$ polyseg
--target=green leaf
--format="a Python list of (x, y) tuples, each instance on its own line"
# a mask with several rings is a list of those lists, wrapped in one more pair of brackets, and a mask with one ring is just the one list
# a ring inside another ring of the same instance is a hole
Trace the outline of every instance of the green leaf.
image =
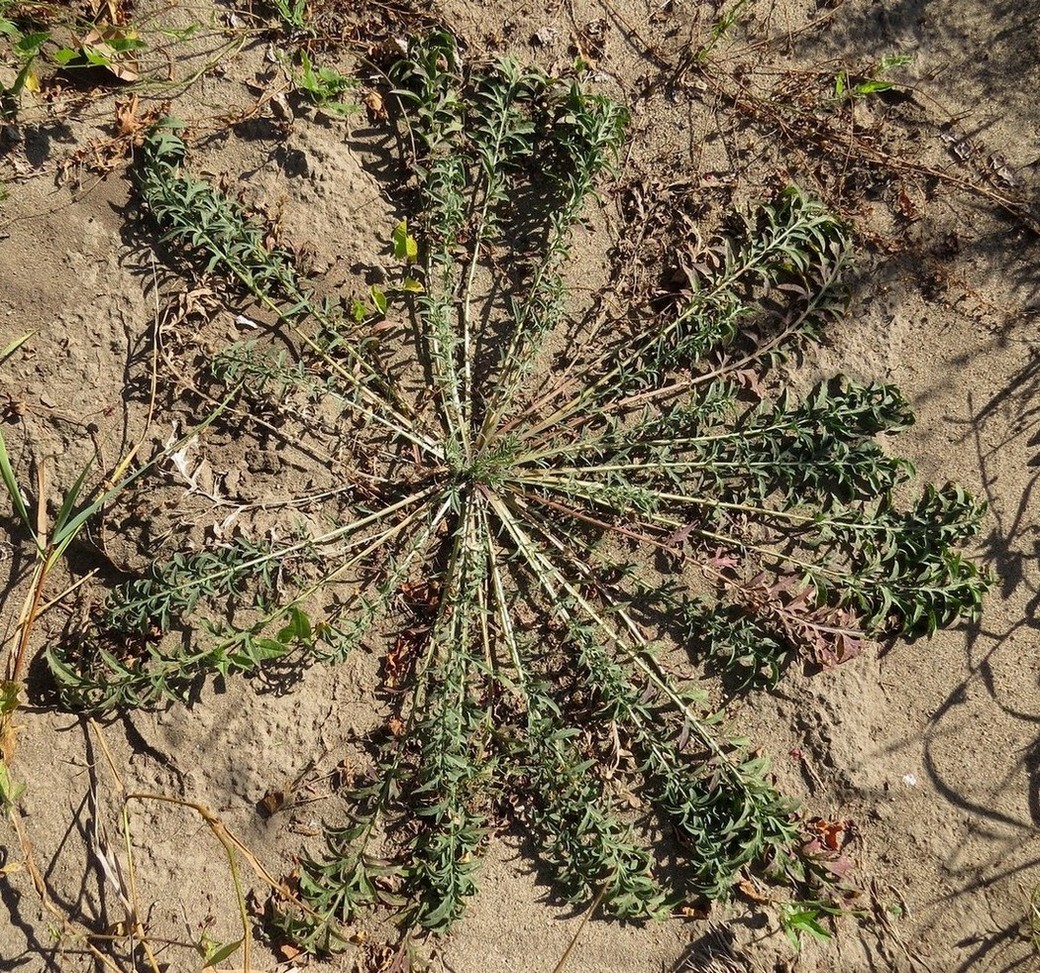
[(106, 44), (104, 47), (98, 46), (85, 46), (83, 49), (84, 56), (90, 65), (108, 68), (112, 65), (112, 51)]
[(22, 684), (18, 682), (10, 680), (6, 680), (0, 683), (0, 715), (12, 713), (18, 706)]
[(312, 641), (312, 629), (310, 621), (307, 615), (297, 607), (290, 608), (290, 623), (282, 628), (277, 635), (277, 642), (289, 644), (292, 640), (307, 644)]
[(291, 610), (292, 622), (293, 629), (296, 637), (302, 641), (309, 641), (312, 637), (312, 628), (310, 620), (307, 614), (297, 607), (294, 606)]
[(28, 340), (36, 334), (36, 330), (32, 330), (15, 339), (0, 351), (0, 365), (10, 357)]
[(0, 476), (11, 500), (14, 511), (25, 528), (38, 544), (33, 523), (24, 502), (13, 471), (2, 432), (0, 432)]
[(16, 53), (25, 58), (34, 58), (39, 51), (46, 42), (50, 40), (51, 35), (49, 31), (41, 31), (23, 35), (13, 46)]
[(207, 966), (213, 966), (226, 960), (241, 948), (242, 944), (242, 940), (237, 940), (224, 945), (206, 943), (205, 948), (204, 961)]
[(33, 69), (33, 60), (31, 57), (25, 64), (17, 76), (10, 90), (11, 94), (18, 95), (26, 88), (33, 90), (38, 89), (38, 80)]
[(25, 790), (25, 785), (12, 780), (7, 767), (4, 762), (0, 760), (0, 807), (5, 811), (10, 811), (15, 806)]
[(92, 461), (87, 462), (71, 489), (67, 491), (60, 509), (53, 523), (52, 530), (58, 534), (64, 527), (78, 499), (86, 478), (93, 465)]
[(856, 95), (864, 96), (888, 90), (893, 87), (893, 83), (888, 81), (874, 79), (862, 82), (856, 85), (854, 91)]
[(124, 53), (143, 49), (147, 46), (146, 42), (136, 36), (130, 35), (121, 36), (119, 35), (111, 35), (106, 38), (106, 44), (112, 48), (116, 53)]
[(381, 315), (385, 315), (388, 307), (388, 301), (385, 292), (373, 284), (370, 288), (370, 294), (373, 302), (377, 310)]
[(794, 950), (800, 951), (802, 944), (802, 937), (806, 934), (819, 941), (829, 941), (832, 937), (830, 933), (819, 921), (820, 916), (828, 912), (837, 912), (833, 907), (821, 905), (811, 902), (793, 902), (784, 904), (780, 918), (782, 927)]
[(418, 245), (416, 239), (408, 231), (407, 219), (402, 219), (395, 228), (392, 235), (394, 257), (399, 260), (403, 260), (408, 264), (414, 263), (418, 256)]

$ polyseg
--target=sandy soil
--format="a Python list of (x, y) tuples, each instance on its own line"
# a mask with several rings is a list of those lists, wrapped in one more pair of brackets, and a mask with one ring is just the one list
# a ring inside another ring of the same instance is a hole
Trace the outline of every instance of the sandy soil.
[[(372, 4), (368, 12), (328, 22), (366, 28), (354, 45), (433, 20), (450, 25), (474, 56), (503, 50), (553, 69), (581, 55), (595, 66), (599, 85), (634, 110), (629, 155), (618, 185), (606, 190), (600, 246), (612, 246), (626, 198), (715, 226), (725, 214), (793, 180), (822, 198), (854, 226), (859, 250), (847, 323), (793, 370), (795, 386), (834, 372), (898, 383), (913, 404), (919, 423), (895, 445), (927, 481), (956, 480), (991, 504), (978, 555), (995, 577), (981, 625), (872, 651), (831, 672), (796, 676), (736, 718), (774, 759), (779, 783), (813, 814), (852, 821), (860, 913), (837, 921), (832, 939), (792, 952), (766, 910), (738, 901), (703, 918), (639, 927), (591, 921), (555, 908), (515, 835), (495, 839), (472, 913), (437, 951), (436, 970), (551, 972), (576, 936), (568, 973), (728, 970), (707, 945), (720, 929), (733, 941), (733, 969), (822, 971), (1040, 971), (1027, 923), (1031, 895), (1040, 882), (1040, 699), (1036, 612), (1040, 579), (1035, 490), (1040, 462), (1040, 202), (1040, 8), (1035, 3), (961, 0), (749, 0), (699, 68), (692, 60), (725, 10), (715, 3), (583, 0), (512, 7), (475, 0), (444, 0), (387, 26), (385, 19), (408, 4)], [(99, 932), (120, 921), (121, 906), (98, 861), (120, 849), (119, 788), (182, 798), (210, 806), (276, 876), (286, 873), (333, 807), (327, 781), (350, 740), (381, 719), (368, 691), (377, 662), (361, 655), (335, 669), (310, 669), (290, 693), (264, 692), (241, 681), (206, 685), (193, 706), (122, 716), (96, 728), (49, 705), (40, 663), (29, 669), (30, 705), (21, 711), (15, 776), (26, 783), (23, 822), (54, 909), (41, 905), (11, 828), (0, 830), (0, 971), (91, 969), (73, 934), (55, 935), (63, 913)], [(162, 442), (177, 411), (177, 387), (161, 389), (152, 426), (146, 428), (151, 339), (166, 325), (185, 341), (235, 333), (237, 307), (218, 309), (209, 324), (168, 315), (179, 284), (136, 222), (124, 162), (133, 134), (113, 144), (115, 103), (130, 95), (105, 77), (92, 86), (25, 95), (17, 139), (9, 131), (0, 156), (0, 348), (30, 328), (36, 333), (0, 371), (4, 434), (20, 477), (46, 466), (51, 484), (69, 484), (88, 460), (107, 470), (136, 441)], [(140, 3), (132, 13), (152, 47), (142, 55), (142, 86), (137, 116), (166, 108), (191, 124), (194, 163), (266, 210), (328, 289), (361, 288), (385, 259), (386, 229), (401, 217), (387, 177), (389, 142), (377, 119), (335, 120), (277, 92), (283, 78), (261, 41), (235, 45), (212, 27), (176, 42), (155, 32), (172, 24), (228, 24), (233, 3)], [(235, 900), (221, 846), (196, 813), (150, 800), (133, 806), (134, 874), (156, 939), (235, 938)], [(41, 618), (34, 652), (74, 628), (105, 580), (142, 567), (141, 536), (121, 529), (145, 518), (158, 538), (184, 516), (172, 478), (111, 513), (53, 581), (52, 595), (96, 567), (100, 574)], [(233, 495), (235, 463), (284, 491), (308, 476), (307, 460), (263, 444), (209, 443), (209, 473)], [(6, 638), (14, 629), (27, 572), (26, 549), (15, 534), (0, 538)], [(882, 56), (911, 57), (891, 74), (895, 91), (832, 104), (836, 76), (863, 77)], [(659, 278), (680, 223), (661, 217), (636, 265), (649, 282)], [(293, 782), (315, 801), (265, 817), (258, 803)], [(375, 945), (363, 946), (314, 970), (383, 968)], [(199, 969), (201, 962), (180, 947), (156, 947), (171, 970)], [(256, 969), (273, 969), (287, 959), (257, 943)], [(200, 501), (189, 529), (203, 530), (220, 514)]]

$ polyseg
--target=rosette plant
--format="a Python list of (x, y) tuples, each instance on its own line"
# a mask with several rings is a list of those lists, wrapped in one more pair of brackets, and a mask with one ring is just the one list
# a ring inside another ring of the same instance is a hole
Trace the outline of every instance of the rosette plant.
[[(391, 905), (410, 928), (443, 930), (463, 914), (491, 830), (521, 820), (559, 894), (626, 919), (660, 915), (688, 895), (725, 896), (748, 869), (795, 886), (827, 872), (811, 859), (793, 803), (775, 791), (766, 761), (731, 734), (704, 686), (705, 669), (722, 672), (731, 690), (774, 683), (793, 657), (828, 666), (854, 656), (871, 636), (923, 635), (977, 614), (986, 581), (956, 549), (977, 527), (981, 506), (957, 487), (929, 488), (906, 506), (911, 465), (884, 452), (876, 437), (906, 428), (912, 414), (896, 388), (833, 378), (803, 397), (760, 393), (786, 354), (815, 339), (846, 310), (840, 282), (850, 249), (846, 228), (796, 188), (761, 206), (725, 237), (695, 249), (686, 292), (665, 308), (582, 306), (571, 268), (575, 251), (595, 243), (582, 224), (599, 179), (617, 167), (627, 112), (605, 97), (514, 63), (466, 64), (448, 34), (415, 41), (392, 73), (400, 108), (398, 135), (412, 178), (414, 210), (392, 235), (401, 281), (363, 301), (324, 300), (237, 201), (189, 174), (185, 145), (173, 129), (159, 128), (145, 145), (136, 180), (145, 209), (186, 268), (224, 278), (266, 310), (295, 352), (290, 356), (257, 342), (224, 347), (208, 361), (206, 377), (256, 421), (303, 429), (324, 451), (339, 486), (322, 504), (325, 529), (307, 529), (277, 543), (241, 535), (165, 562), (113, 595), (94, 642), (50, 651), (50, 663), (69, 703), (93, 709), (153, 704), (182, 696), (206, 672), (249, 673), (305, 662), (332, 664), (364, 646), (380, 651), (392, 710), (384, 734), (371, 741), (372, 763), (328, 825), (326, 848), (300, 863), (297, 888), (320, 915), (344, 923), (369, 906)], [(331, 946), (337, 926), (282, 917), (298, 941)], [(658, 842), (667, 839), (677, 867), (657, 869)], [(248, 602), (248, 624), (228, 620), (227, 606)], [(166, 634), (179, 627), (195, 633), (190, 647)]]

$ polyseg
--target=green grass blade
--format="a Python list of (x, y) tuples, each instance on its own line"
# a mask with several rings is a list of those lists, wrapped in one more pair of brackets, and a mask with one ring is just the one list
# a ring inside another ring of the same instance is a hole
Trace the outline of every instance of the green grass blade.
[(3, 435), (0, 432), (0, 476), (9, 495), (15, 512), (25, 528), (30, 534), (38, 545), (37, 536), (32, 522), (18, 486), (10, 461)]
[(0, 365), (4, 362), (12, 355), (27, 341), (37, 333), (35, 329), (24, 334), (7, 345), (0, 353)]
[(61, 507), (54, 523), (54, 529), (56, 533), (61, 531), (74, 507), (79, 496), (86, 478), (92, 466), (92, 462), (87, 462), (71, 489), (66, 493)]
[[(2, 433), (0, 433), (0, 476), (11, 499), (14, 510), (24, 526), (32, 536), (34, 541), (38, 543), (32, 521), (25, 505), (12, 468)], [(33, 330), (24, 334), (7, 345), (0, 353), (0, 365), (14, 354), (23, 344), (37, 333)]]
[[(212, 424), (225, 410), (237, 394), (240, 386), (236, 385), (202, 422), (175, 442), (168, 444), (152, 459), (133, 472), (127, 475), (94, 501), (83, 508), (65, 524), (56, 529), (51, 541), (51, 553), (48, 563), (53, 564), (63, 553), (87, 520), (165, 458), (171, 455)], [(83, 475), (74, 487), (72, 493), (76, 495), (81, 487)], [(70, 515), (63, 506), (66, 518)]]

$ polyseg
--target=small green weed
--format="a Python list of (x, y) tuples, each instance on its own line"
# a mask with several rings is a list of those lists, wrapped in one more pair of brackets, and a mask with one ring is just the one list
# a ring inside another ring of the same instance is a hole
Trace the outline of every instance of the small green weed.
[(8, 769), (4, 761), (0, 761), (0, 811), (6, 814), (17, 805), (25, 789), (25, 785), (11, 780)]
[(307, 51), (302, 49), (299, 52), (299, 68), (292, 69), (292, 78), (297, 89), (305, 94), (313, 104), (330, 114), (345, 117), (360, 111), (356, 103), (344, 100), (343, 96), (357, 88), (357, 82), (345, 76), (334, 69), (313, 65)]
[(699, 65), (706, 64), (711, 55), (722, 40), (728, 36), (734, 26), (740, 22), (740, 17), (743, 9), (747, 4), (749, 0), (734, 0), (734, 2), (722, 10), (712, 27), (708, 40), (693, 54), (692, 63)]
[(285, 68), (297, 91), (301, 92), (310, 102), (329, 114), (341, 117), (346, 117), (359, 111), (359, 106), (343, 97), (357, 88), (357, 82), (332, 68), (315, 64), (307, 48), (302, 45), (316, 34), (311, 25), (309, 6), (305, 0), (272, 0), (270, 6), (296, 45), (295, 54), (286, 53), (281, 56)]
[[(583, 319), (568, 286), (568, 268), (588, 201), (618, 159), (628, 115), (610, 100), (509, 61), (468, 66), (448, 34), (413, 42), (393, 75), (415, 154), (403, 161), (418, 175), (414, 216), (391, 234), (404, 285), (371, 295), (377, 311), (410, 322), (419, 356), (408, 371), (374, 338), (367, 306), (320, 299), (238, 204), (186, 170), (186, 146), (170, 127), (155, 131), (141, 152), (137, 190), (167, 242), (195, 272), (224, 275), (268, 309), (303, 353), (291, 360), (253, 342), (221, 350), (208, 373), (253, 416), (276, 414), (321, 437), (343, 490), (324, 506), (325, 525), (288, 540), (262, 544), (247, 537), (175, 557), (112, 595), (105, 624), (79, 649), (53, 645), (47, 656), (67, 702), (93, 711), (182, 700), (199, 676), (341, 660), (363, 645), (383, 645), (377, 626), (404, 602), (416, 606), (385, 655), (383, 677), (396, 709), (362, 784), (345, 796), (350, 821), (327, 832), (325, 853), (300, 863), (297, 887), (317, 915), (347, 923), (367, 907), (390, 906), (408, 929), (445, 930), (464, 913), (488, 834), (508, 819), (523, 824), (561, 896), (627, 919), (661, 916), (688, 896), (725, 897), (749, 868), (793, 889), (816, 910), (788, 910), (785, 929), (815, 935), (826, 909), (826, 870), (809, 855), (794, 806), (774, 789), (767, 762), (731, 733), (699, 684), (697, 662), (706, 654), (756, 679), (775, 682), (791, 654), (829, 665), (852, 658), (870, 636), (923, 635), (977, 615), (987, 580), (956, 548), (976, 531), (983, 507), (957, 487), (928, 488), (905, 509), (893, 499), (912, 476), (911, 464), (885, 454), (875, 438), (912, 422), (908, 405), (892, 386), (831, 380), (804, 397), (757, 398), (741, 390), (740, 377), (769, 369), (842, 316), (848, 234), (823, 208), (793, 188), (746, 217), (740, 232), (702, 248), (690, 295), (664, 316), (636, 308), (597, 327)], [(338, 933), (295, 912), (281, 916), (283, 932), (312, 949), (335, 947)], [(675, 869), (656, 868), (658, 830), (675, 835)], [(336, 422), (318, 430), (301, 402), (335, 407)], [(189, 628), (200, 634), (191, 649), (167, 633)], [(626, 808), (634, 792), (645, 810), (637, 822)]]
[(0, 36), (7, 38), (20, 65), (16, 77), (8, 87), (0, 82), (0, 124), (5, 125), (14, 123), (17, 119), (21, 93), (26, 90), (33, 90), (39, 85), (35, 70), (35, 62), (43, 46), (49, 39), (49, 32), (23, 32), (11, 21), (0, 15)]
[[(20, 680), (30, 655), (30, 641), (50, 576), (65, 556), (70, 546), (98, 513), (156, 465), (183, 445), (183, 441), (172, 442), (151, 459), (133, 468), (138, 447), (131, 448), (99, 486), (88, 487), (93, 462), (88, 463), (62, 497), (56, 513), (51, 518), (49, 504), (51, 497), (47, 462), (40, 460), (35, 485), (35, 511), (29, 499), (30, 491), (18, 482), (4, 436), (0, 431), (0, 482), (9, 499), (16, 524), (31, 544), (33, 554), (25, 598), (8, 648), (4, 678), (0, 683), (0, 770), (10, 769), (16, 747), (14, 719), (23, 686)], [(34, 333), (29, 331), (0, 351), (0, 365), (12, 356)], [(218, 407), (198, 428), (204, 428), (221, 412)]]
[(112, 25), (93, 29), (75, 46), (61, 46), (49, 54), (50, 59), (59, 66), (68, 69), (97, 67), (104, 68), (120, 81), (129, 82), (139, 80), (135, 54), (147, 47), (131, 28)]
[(307, 0), (271, 0), (270, 6), (285, 26), (296, 32), (310, 33), (309, 13)]
[(832, 938), (831, 934), (822, 923), (826, 918), (842, 914), (841, 910), (828, 903), (814, 900), (786, 902), (780, 908), (780, 925), (792, 947), (796, 951), (800, 951), (805, 937), (825, 942)]
[(907, 65), (911, 60), (910, 55), (894, 55), (883, 57), (863, 75), (857, 77), (844, 70), (836, 75), (834, 85), (834, 96), (835, 100), (862, 98), (893, 89), (895, 82), (883, 77), (895, 68)]
[(0, 37), (7, 37), (21, 67), (11, 87), (0, 86), (0, 120), (10, 123), (16, 119), (21, 92), (38, 90), (40, 86), (39, 68), (41, 64), (68, 70), (99, 67), (107, 70), (118, 81), (131, 82), (138, 80), (136, 54), (146, 47), (132, 27), (116, 23), (94, 22), (78, 17), (75, 10), (65, 5), (49, 4), (27, 5), (27, 11), (20, 11), (16, 3), (0, 7)]

